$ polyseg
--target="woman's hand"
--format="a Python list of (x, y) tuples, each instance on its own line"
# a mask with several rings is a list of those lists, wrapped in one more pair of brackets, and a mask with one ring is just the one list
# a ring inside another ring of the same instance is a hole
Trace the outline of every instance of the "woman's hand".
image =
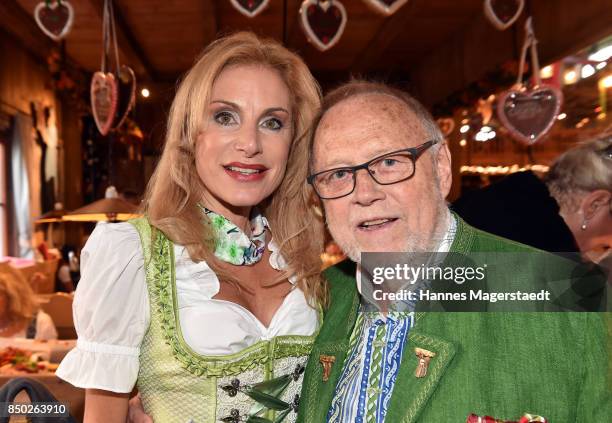
[(128, 417), (127, 423), (153, 423), (153, 419), (145, 413), (141, 400), (139, 392), (136, 396), (129, 400)]

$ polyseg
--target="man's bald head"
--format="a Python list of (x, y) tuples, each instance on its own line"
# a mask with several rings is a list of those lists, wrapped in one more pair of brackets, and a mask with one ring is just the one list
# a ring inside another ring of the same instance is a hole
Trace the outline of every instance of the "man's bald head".
[[(422, 129), (427, 139), (436, 141), (437, 143), (432, 149), (433, 152), (437, 151), (444, 139), (443, 135), (434, 119), (424, 106), (406, 92), (390, 86), (380, 83), (361, 80), (352, 80), (331, 91), (325, 96), (320, 110), (313, 123), (310, 140), (309, 151), (310, 165), (312, 171), (312, 162), (314, 154), (314, 146), (315, 134), (323, 118), (328, 111), (338, 104), (346, 100), (357, 97), (377, 95), (384, 96), (396, 101), (403, 106), (400, 112), (415, 116), (418, 122), (422, 125)], [(360, 116), (354, 116), (356, 120)], [(402, 118), (401, 114), (398, 118)]]

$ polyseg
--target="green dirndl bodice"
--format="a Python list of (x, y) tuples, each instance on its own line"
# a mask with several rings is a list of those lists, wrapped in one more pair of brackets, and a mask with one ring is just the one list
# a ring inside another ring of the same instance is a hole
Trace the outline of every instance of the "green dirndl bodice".
[[(261, 341), (237, 353), (220, 356), (204, 356), (194, 352), (184, 340), (179, 322), (174, 269), (175, 264), (173, 244), (161, 231), (153, 230), (145, 217), (130, 221), (140, 234), (145, 261), (146, 279), (150, 301), (150, 324), (141, 346), (140, 365), (137, 384), (145, 411), (157, 423), (176, 422), (211, 423), (215, 422), (236, 423), (240, 422), (259, 423), (292, 423), (296, 420), (304, 368), (314, 340), (314, 336), (279, 336), (267, 341)], [(223, 322), (201, 322), (218, 325)]]

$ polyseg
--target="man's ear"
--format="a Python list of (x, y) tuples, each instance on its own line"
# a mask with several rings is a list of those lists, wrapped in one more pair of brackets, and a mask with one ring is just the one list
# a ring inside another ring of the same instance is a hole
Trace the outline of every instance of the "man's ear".
[(437, 156), (435, 162), (437, 166), (437, 175), (438, 175), (440, 191), (443, 197), (446, 198), (450, 191), (452, 183), (452, 179), (451, 158), (450, 153), (447, 142), (445, 140), (439, 147), (437, 152)]
[(607, 210), (612, 200), (612, 194), (606, 190), (600, 189), (591, 192), (584, 196), (581, 202), (581, 209), (583, 213), (584, 218), (587, 220), (591, 220), (601, 207), (606, 207)]

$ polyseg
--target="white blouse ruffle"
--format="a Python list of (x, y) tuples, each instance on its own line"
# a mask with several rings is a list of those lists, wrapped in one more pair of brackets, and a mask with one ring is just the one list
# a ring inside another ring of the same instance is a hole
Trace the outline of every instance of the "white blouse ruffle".
[[(57, 370), (56, 375), (77, 387), (99, 389), (123, 393), (132, 391), (138, 375), (140, 346), (150, 322), (149, 298), (145, 277), (144, 261), (139, 234), (130, 223), (110, 223), (101, 222), (96, 227), (81, 253), (81, 280), (78, 285), (73, 306), (74, 321), (78, 336), (77, 346), (64, 359)], [(249, 310), (235, 303), (211, 298), (219, 292), (219, 279), (205, 262), (194, 263), (183, 246), (174, 245), (176, 286), (181, 329), (186, 343), (196, 352), (203, 355), (225, 355), (237, 352), (262, 340), (269, 340), (280, 335), (313, 335), (318, 326), (318, 312), (308, 305), (302, 290), (295, 288), (288, 294), (266, 328)], [(278, 270), (285, 264), (273, 239), (268, 245), (271, 252), (270, 265)]]

